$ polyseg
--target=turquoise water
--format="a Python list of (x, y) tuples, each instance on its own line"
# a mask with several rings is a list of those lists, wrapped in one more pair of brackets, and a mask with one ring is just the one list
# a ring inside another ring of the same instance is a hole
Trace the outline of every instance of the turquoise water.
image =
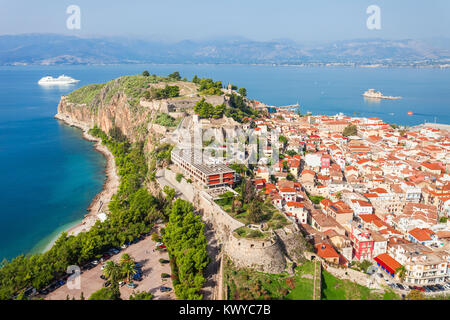
[[(0, 67), (0, 258), (41, 250), (60, 231), (81, 220), (94, 196), (101, 190), (105, 177), (104, 172), (105, 158), (93, 150), (92, 143), (82, 139), (80, 130), (66, 126), (53, 119), (60, 97), (83, 85), (104, 82), (123, 75), (140, 73), (144, 70), (164, 76), (176, 70), (190, 79), (195, 74), (246, 87), (250, 97), (272, 105), (283, 105), (300, 103), (303, 112), (333, 115), (339, 112), (352, 116), (379, 117), (387, 122), (414, 126), (425, 121), (450, 124), (450, 70), (430, 69), (374, 69), (352, 68), (316, 68), (226, 65), (118, 65), (116, 66)], [(38, 79), (47, 75), (58, 76), (64, 73), (82, 81), (75, 86), (50, 88), (43, 88), (37, 85)], [(380, 90), (386, 95), (403, 96), (403, 100), (373, 102), (362, 99), (361, 94), (369, 88)], [(408, 116), (407, 111), (412, 111), (414, 115)]]

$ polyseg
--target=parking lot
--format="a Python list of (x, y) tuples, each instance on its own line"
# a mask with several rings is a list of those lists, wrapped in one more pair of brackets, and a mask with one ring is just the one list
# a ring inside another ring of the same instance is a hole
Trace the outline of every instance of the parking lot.
[[(166, 287), (173, 288), (171, 279), (162, 279), (160, 274), (165, 273), (170, 274), (171, 272), (169, 263), (163, 264), (158, 261), (161, 259), (169, 260), (168, 253), (155, 250), (156, 243), (152, 241), (149, 235), (142, 240), (129, 246), (113, 256), (109, 259), (118, 263), (123, 253), (127, 253), (141, 266), (142, 274), (142, 281), (133, 281), (137, 286), (134, 290), (125, 284), (120, 287), (121, 299), (128, 299), (133, 292), (149, 292), (154, 295), (154, 299), (165, 300), (170, 300), (175, 299), (175, 295), (173, 291), (167, 292), (161, 292), (161, 287)], [(90, 269), (83, 270), (80, 276), (80, 286), (76, 289), (71, 289), (65, 284), (46, 295), (41, 297), (47, 300), (65, 300), (67, 297), (79, 300), (82, 292), (86, 300), (92, 293), (104, 287), (105, 281), (101, 278), (102, 272), (101, 268), (103, 263), (99, 262), (98, 264)]]
[(386, 273), (380, 270), (372, 276), (378, 280), (379, 284), (386, 285), (398, 293), (403, 294), (408, 294), (412, 290), (418, 290), (423, 292), (427, 295), (442, 294), (450, 294), (450, 283), (421, 286), (415, 285), (410, 285), (405, 283), (401, 283), (388, 276)]

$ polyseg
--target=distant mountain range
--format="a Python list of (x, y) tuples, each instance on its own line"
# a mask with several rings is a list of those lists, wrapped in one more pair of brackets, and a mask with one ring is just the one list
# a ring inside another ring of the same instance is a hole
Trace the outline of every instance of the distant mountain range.
[(230, 39), (195, 41), (188, 40), (172, 43), (122, 38), (84, 38), (71, 36), (48, 34), (26, 34), (22, 35), (8, 35), (0, 36), (0, 65), (19, 65), (23, 64), (42, 65), (142, 63), (202, 63), (225, 64), (345, 64), (368, 65), (380, 64), (385, 65), (441, 65), (450, 63), (450, 39), (436, 41), (365, 39), (348, 40), (322, 44), (303, 44), (288, 40), (258, 41), (243, 39)]

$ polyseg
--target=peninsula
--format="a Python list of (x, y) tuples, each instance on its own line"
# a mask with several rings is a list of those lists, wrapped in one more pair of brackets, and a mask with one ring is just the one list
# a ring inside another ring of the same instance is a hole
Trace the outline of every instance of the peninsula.
[[(125, 76), (105, 83), (85, 86), (61, 98), (56, 118), (85, 131), (111, 153), (119, 181), (93, 208), (92, 222), (69, 235), (64, 232), (48, 252), (7, 262), (0, 270), (0, 299), (27, 298), (61, 299), (71, 294), (75, 298), (85, 295), (93, 299), (291, 299), (295, 300), (350, 299), (373, 299), (428, 298), (448, 292), (449, 242), (448, 210), (450, 194), (447, 147), (450, 131), (426, 127), (407, 129), (385, 123), (377, 118), (301, 114), (298, 105), (294, 113), (291, 107), (268, 113), (269, 105), (247, 98), (247, 89), (206, 78), (183, 79), (177, 71), (163, 78), (145, 71), (141, 75)], [(69, 265), (79, 265), (84, 272), (82, 286), (75, 294), (64, 285), (68, 276), (65, 272)], [(425, 267), (433, 272), (425, 273), (415, 271)], [(120, 251), (124, 253), (121, 258), (115, 257)]]

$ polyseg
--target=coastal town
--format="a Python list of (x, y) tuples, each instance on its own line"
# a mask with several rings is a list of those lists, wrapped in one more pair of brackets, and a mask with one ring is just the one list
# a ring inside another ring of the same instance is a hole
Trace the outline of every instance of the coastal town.
[[(122, 299), (145, 300), (275, 300), (350, 300), (447, 299), (450, 292), (450, 185), (449, 166), (450, 128), (446, 125), (431, 124), (409, 127), (386, 123), (380, 118), (349, 117), (341, 113), (334, 115), (302, 114), (300, 105), (273, 106), (248, 98), (246, 89), (205, 78), (182, 79), (177, 71), (163, 78), (145, 71), (141, 74), (122, 77), (103, 84), (85, 86), (61, 98), (55, 118), (69, 125), (82, 129), (84, 138), (96, 142), (95, 148), (107, 157), (107, 178), (103, 190), (93, 201), (83, 221), (60, 235), (44, 253), (38, 255), (42, 267), (61, 255), (63, 260), (44, 273), (34, 268), (31, 279), (23, 273), (16, 274), (21, 260), (14, 260), (1, 269), (4, 282), (9, 284), (2, 287), (4, 297), (56, 300), (69, 299), (112, 300)], [(33, 267), (30, 256), (26, 266)], [(73, 281), (81, 282), (73, 289)]]
[[(413, 128), (399, 128), (385, 123), (379, 118), (354, 118), (346, 116), (303, 115), (280, 108), (264, 117), (253, 119), (243, 127), (257, 134), (260, 144), (265, 146), (259, 161), (251, 167), (251, 183), (263, 196), (262, 201), (270, 200), (274, 207), (285, 215), (315, 248), (314, 253), (324, 264), (346, 270), (357, 268), (370, 277), (361, 282), (365, 285), (375, 282), (388, 286), (404, 295), (414, 289), (430, 294), (449, 291), (450, 271), (450, 223), (448, 219), (450, 207), (450, 188), (449, 163), (450, 131), (425, 126)], [(174, 149), (171, 156), (177, 170), (202, 188), (219, 194), (232, 189), (241, 178), (240, 174), (225, 165), (234, 162), (227, 157), (215, 158), (213, 165), (195, 164), (193, 155), (180, 157), (184, 150)], [(278, 162), (269, 164), (274, 148), (280, 150)], [(229, 155), (230, 149), (226, 144), (220, 144), (213, 147)], [(274, 139), (262, 133), (276, 132), (279, 139)], [(248, 147), (244, 154), (252, 153)], [(205, 125), (209, 120), (202, 120)]]
[(421, 1), (188, 1), (85, 1), (3, 1), (0, 40), (0, 200), (0, 301), (17, 318), (21, 313), (52, 314), (61, 303), (75, 317), (118, 315), (123, 312), (177, 319), (278, 319), (306, 314), (306, 309), (314, 316), (336, 318), (366, 315), (368, 311), (378, 309), (385, 318), (417, 316), (420, 309), (446, 315), (450, 292), (450, 0)]

